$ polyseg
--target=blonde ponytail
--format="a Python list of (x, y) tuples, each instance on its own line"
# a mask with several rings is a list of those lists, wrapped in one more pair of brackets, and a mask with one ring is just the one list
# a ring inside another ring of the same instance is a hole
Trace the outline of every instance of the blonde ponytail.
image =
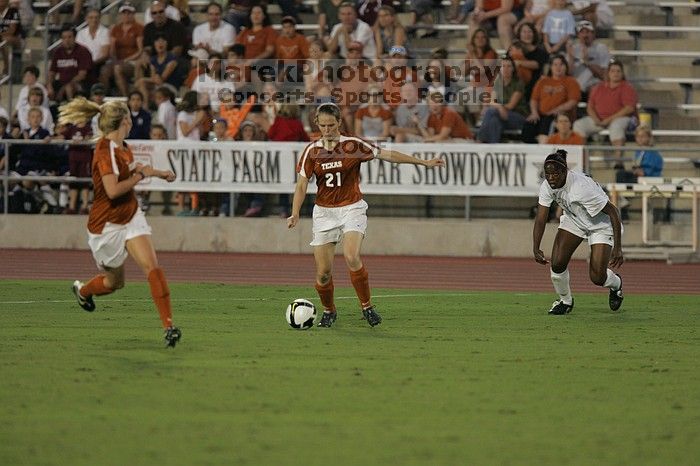
[(75, 98), (59, 107), (59, 124), (74, 124), (91, 121), (94, 116), (99, 114), (98, 125), (99, 131), (103, 134), (107, 134), (118, 129), (124, 117), (129, 115), (129, 109), (125, 103), (117, 101), (111, 101), (100, 105), (81, 96)]

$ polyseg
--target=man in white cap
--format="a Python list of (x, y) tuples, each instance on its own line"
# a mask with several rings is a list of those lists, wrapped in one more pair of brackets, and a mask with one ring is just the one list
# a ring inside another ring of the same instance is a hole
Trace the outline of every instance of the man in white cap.
[(583, 20), (578, 22), (576, 27), (577, 37), (567, 49), (568, 61), (571, 65), (572, 75), (578, 82), (582, 92), (586, 96), (589, 90), (596, 84), (605, 78), (605, 75), (610, 58), (609, 50), (606, 45), (596, 39), (594, 25), (589, 21)]

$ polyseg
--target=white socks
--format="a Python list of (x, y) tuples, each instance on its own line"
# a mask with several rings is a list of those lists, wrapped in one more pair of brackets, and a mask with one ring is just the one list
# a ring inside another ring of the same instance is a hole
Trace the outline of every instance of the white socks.
[(609, 288), (613, 290), (619, 290), (621, 285), (621, 281), (618, 275), (614, 273), (611, 269), (607, 269), (607, 278), (603, 286), (604, 287)]
[[(564, 272), (560, 273), (556, 273), (552, 270), (550, 270), (551, 274), (551, 279), (554, 286), (555, 290), (559, 295), (562, 302), (568, 305), (572, 305), (572, 298), (569, 281), (569, 272), (567, 268)], [(619, 284), (619, 278), (618, 281)]]

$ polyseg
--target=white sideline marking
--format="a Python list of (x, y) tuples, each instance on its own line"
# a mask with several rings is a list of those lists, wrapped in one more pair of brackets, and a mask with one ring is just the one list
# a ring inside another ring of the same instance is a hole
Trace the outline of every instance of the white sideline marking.
[[(290, 298), (274, 297), (266, 297), (262, 298), (231, 298), (227, 299), (221, 298), (182, 298), (174, 299), (173, 302), (201, 302), (205, 301), (212, 302), (220, 301), (224, 302), (245, 301), (285, 301)], [(399, 298), (427, 297), (444, 296), (474, 296), (478, 293), (441, 293), (437, 290), (436, 293), (416, 294), (399, 294), (377, 295), (371, 297), (374, 299)], [(18, 304), (71, 303), (75, 302), (75, 299), (67, 299), (65, 300), (35, 300), (13, 301), (0, 301), (0, 305)], [(142, 298), (130, 299), (111, 299), (107, 300), (99, 299), (99, 302), (107, 303), (152, 301), (152, 298)], [(354, 299), (358, 298), (355, 296), (336, 296), (335, 299), (341, 300)]]

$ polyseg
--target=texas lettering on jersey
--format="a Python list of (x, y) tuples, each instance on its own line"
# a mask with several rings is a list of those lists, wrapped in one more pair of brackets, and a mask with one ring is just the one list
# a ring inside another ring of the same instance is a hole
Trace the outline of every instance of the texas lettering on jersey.
[(331, 150), (324, 148), (321, 140), (309, 144), (304, 151), (297, 167), (298, 174), (310, 180), (315, 176), (317, 187), (316, 204), (325, 207), (339, 207), (355, 203), (362, 199), (362, 194), (359, 187), (361, 163), (371, 160), (379, 154), (380, 149), (376, 146), (359, 138), (350, 136), (342, 136)]

